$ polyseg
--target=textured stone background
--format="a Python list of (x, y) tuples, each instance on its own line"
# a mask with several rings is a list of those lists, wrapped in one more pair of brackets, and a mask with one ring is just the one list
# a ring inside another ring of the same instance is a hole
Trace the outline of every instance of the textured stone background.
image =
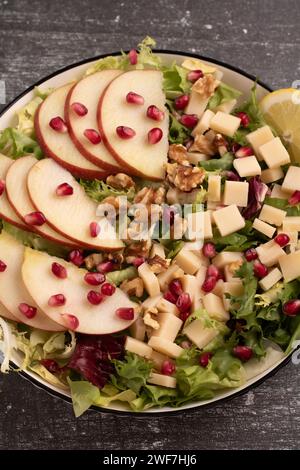
[[(161, 0), (151, 1), (71, 0), (0, 0), (0, 80), (6, 80), (7, 102), (42, 77), (68, 64), (94, 55), (132, 47), (148, 33), (156, 38), (159, 48), (196, 52), (225, 61), (251, 72), (273, 87), (290, 86), (293, 81), (300, 78), (300, 38), (299, 34), (300, 4), (297, 0), (248, 0), (243, 2), (236, 0)], [(46, 394), (15, 374), (0, 377), (0, 449), (295, 449), (299, 447), (300, 422), (299, 370), (291, 363), (258, 388), (227, 403), (177, 416), (136, 418), (89, 412), (77, 420), (73, 416), (71, 406)]]

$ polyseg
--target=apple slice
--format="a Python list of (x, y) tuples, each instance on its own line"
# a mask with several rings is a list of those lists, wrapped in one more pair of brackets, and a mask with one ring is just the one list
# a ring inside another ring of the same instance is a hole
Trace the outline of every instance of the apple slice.
[[(165, 172), (164, 166), (167, 161), (168, 149), (168, 112), (165, 106), (166, 99), (162, 89), (162, 72), (154, 70), (132, 70), (117, 77), (107, 87), (100, 100), (98, 110), (98, 124), (105, 144), (110, 152), (120, 165), (132, 174), (154, 180), (164, 180)], [(159, 121), (147, 117), (147, 108), (153, 105), (165, 114), (163, 119)], [(120, 126), (125, 126), (134, 130), (135, 134), (132, 138), (122, 139), (115, 130)], [(162, 138), (156, 143), (148, 143), (148, 131), (158, 127), (162, 132)], [(126, 102), (126, 97), (129, 92), (133, 92), (141, 96), (144, 100), (144, 104), (135, 104)]]
[[(25, 224), (22, 220), (16, 213), (10, 204), (8, 200), (6, 190), (6, 186), (0, 197), (0, 217), (6, 221), (16, 226), (21, 229), (30, 231), (30, 227)], [(9, 168), (15, 161), (1, 154), (0, 155), (0, 181), (2, 180), (6, 184), (6, 176)]]
[(39, 143), (45, 155), (52, 158), (66, 168), (73, 174), (79, 177), (90, 179), (96, 178), (101, 179), (107, 176), (107, 172), (101, 169), (89, 161), (78, 151), (70, 137), (68, 132), (59, 132), (50, 127), (50, 120), (56, 117), (63, 118), (65, 101), (69, 91), (75, 83), (70, 83), (54, 90), (41, 104), (35, 114), (35, 132)]
[[(119, 240), (113, 227), (105, 217), (101, 218), (96, 216), (98, 204), (87, 196), (83, 188), (68, 171), (63, 168), (51, 159), (44, 159), (37, 162), (31, 169), (28, 174), (27, 181), (27, 185), (30, 197), (37, 210), (43, 213), (49, 225), (55, 230), (76, 243), (88, 248), (102, 250), (118, 250), (123, 247), (123, 243)], [(64, 183), (69, 184), (73, 189), (73, 194), (69, 196), (57, 196), (56, 191), (59, 185)], [(90, 223), (97, 222), (100, 228), (100, 232), (98, 236), (92, 237), (90, 231)]]
[(0, 317), (6, 318), (6, 319), (14, 321), (18, 321), (16, 317), (8, 310), (7, 309), (0, 301)]
[[(6, 176), (6, 187), (7, 197), (10, 203), (20, 218), (25, 222), (25, 216), (35, 211), (36, 210), (30, 198), (27, 187), (27, 175), (31, 168), (37, 163), (37, 159), (32, 156), (25, 156), (15, 161), (10, 167)], [(42, 226), (34, 226), (34, 231), (43, 237), (57, 243), (73, 247), (78, 246), (52, 229), (46, 222)]]
[[(0, 301), (4, 306), (17, 321), (42, 330), (53, 331), (62, 331), (66, 328), (53, 321), (42, 312), (38, 308), (34, 301), (26, 289), (22, 279), (21, 272), (22, 265), (24, 258), (24, 253), (25, 247), (11, 236), (4, 231), (0, 235), (0, 247), (1, 259), (7, 265), (6, 270), (0, 273)], [(29, 318), (19, 311), (19, 306), (22, 302), (38, 310), (32, 318)]]
[[(86, 77), (81, 80), (72, 87), (69, 92), (65, 104), (65, 119), (69, 129), (69, 134), (75, 145), (81, 154), (96, 165), (110, 172), (121, 172), (121, 167), (112, 156), (106, 147), (102, 142), (94, 144), (84, 136), (84, 132), (88, 129), (96, 130), (98, 133), (97, 113), (97, 109), (100, 97), (105, 89), (112, 80), (122, 73), (120, 70), (105, 70), (93, 74)], [(78, 115), (71, 106), (77, 103), (86, 107), (87, 114), (83, 115)]]
[[(116, 310), (121, 307), (134, 309), (138, 306), (129, 299), (121, 289), (117, 288), (113, 295), (105, 297), (99, 305), (92, 305), (87, 299), (87, 295), (89, 291), (98, 289), (87, 284), (84, 280), (84, 276), (88, 271), (79, 268), (59, 258), (53, 257), (46, 253), (26, 248), (23, 266), (22, 267), (22, 278), (30, 294), (43, 312), (51, 319), (63, 325), (67, 325), (78, 332), (89, 334), (109, 334), (123, 330), (129, 327), (136, 319), (136, 313), (133, 319), (129, 320), (125, 320), (121, 318), (116, 314)], [(68, 276), (64, 279), (59, 279), (52, 274), (51, 267), (53, 262), (58, 263), (65, 267)], [(48, 303), (50, 297), (57, 294), (62, 294), (65, 298), (65, 303), (61, 306), (51, 307)]]

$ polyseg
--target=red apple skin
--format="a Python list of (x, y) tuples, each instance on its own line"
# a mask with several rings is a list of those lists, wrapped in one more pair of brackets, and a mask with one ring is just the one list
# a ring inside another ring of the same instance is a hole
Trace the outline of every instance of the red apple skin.
[(59, 156), (52, 152), (45, 142), (40, 128), (39, 121), (39, 113), (41, 109), (42, 103), (41, 103), (37, 110), (35, 114), (34, 121), (34, 125), (36, 137), (39, 144), (44, 154), (48, 157), (52, 158), (59, 164), (63, 167), (70, 171), (74, 176), (86, 179), (97, 179), (101, 180), (105, 179), (109, 174), (109, 172), (102, 170), (87, 170), (65, 162)]
[[(65, 121), (68, 127), (70, 137), (80, 153), (88, 160), (101, 168), (101, 170), (109, 172), (108, 174), (115, 174), (121, 171), (119, 166), (114, 166), (97, 158), (87, 150), (77, 138), (74, 132), (70, 122), (70, 105), (72, 98), (72, 94), (74, 87), (75, 89), (76, 83), (70, 90), (67, 96), (65, 104), (64, 113)], [(103, 137), (100, 133), (102, 139), (103, 141)]]
[[(4, 220), (14, 226), (22, 230), (28, 231), (30, 232), (34, 232), (34, 230), (33, 230), (27, 225), (20, 224), (10, 219), (0, 212), (0, 218)], [(18, 216), (19, 215), (15, 210), (15, 209), (9, 201), (9, 202), (12, 207)], [(6, 198), (9, 200), (8, 197)]]

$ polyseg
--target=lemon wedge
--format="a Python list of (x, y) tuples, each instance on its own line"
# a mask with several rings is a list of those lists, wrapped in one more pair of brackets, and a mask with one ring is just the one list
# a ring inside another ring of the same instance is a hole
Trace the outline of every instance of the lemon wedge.
[(293, 161), (300, 163), (300, 90), (292, 88), (285, 89), (281, 89), (270, 93), (263, 98), (259, 105), (265, 119), (268, 124), (275, 129), (275, 130), (282, 139)]

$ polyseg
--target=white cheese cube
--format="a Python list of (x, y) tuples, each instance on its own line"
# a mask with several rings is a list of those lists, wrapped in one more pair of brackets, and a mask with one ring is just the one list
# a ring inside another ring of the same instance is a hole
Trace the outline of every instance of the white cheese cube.
[(221, 176), (219, 175), (209, 175), (208, 178), (208, 187), (207, 198), (210, 202), (211, 201), (217, 202), (221, 200)]
[(236, 106), (237, 102), (236, 98), (231, 100), (227, 101), (224, 103), (220, 105), (215, 108), (215, 111), (221, 111), (227, 114), (230, 114)]
[(145, 288), (148, 293), (150, 297), (154, 297), (160, 294), (160, 287), (158, 279), (155, 274), (151, 271), (150, 266), (146, 263), (144, 263), (138, 267), (138, 271), (139, 275), (143, 281)]
[(155, 317), (160, 326), (158, 330), (153, 330), (152, 336), (156, 336), (161, 337), (168, 340), (172, 342), (174, 341), (183, 323), (182, 320), (173, 314), (168, 312), (161, 312)]
[(259, 147), (259, 151), (262, 157), (267, 164), (269, 168), (275, 168), (286, 164), (290, 162), (290, 157), (280, 138), (278, 136), (272, 140), (266, 143)]
[(143, 342), (145, 337), (146, 331), (146, 327), (143, 320), (141, 316), (138, 316), (135, 322), (131, 325), (129, 329), (132, 336), (134, 338), (138, 340)]
[(192, 164), (196, 166), (198, 166), (198, 162), (199, 163), (203, 161), (206, 161), (210, 159), (210, 156), (201, 153), (195, 152), (187, 152), (186, 155), (188, 161)]
[(157, 308), (159, 312), (167, 312), (176, 316), (179, 316), (179, 311), (175, 304), (172, 303), (163, 298), (162, 297), (156, 305), (156, 309)]
[(246, 207), (248, 203), (248, 199), (249, 183), (245, 182), (229, 181), (225, 181), (225, 185), (223, 201), (224, 205), (228, 205), (235, 204), (239, 207)]
[(240, 177), (247, 177), (259, 175), (261, 174), (261, 168), (255, 156), (249, 156), (247, 157), (239, 158), (235, 158), (233, 162), (233, 165)]
[(203, 255), (202, 249), (203, 245), (204, 244), (200, 241), (192, 242), (185, 242), (184, 247), (183, 249), (189, 251), (193, 252), (200, 260), (202, 265), (208, 266), (209, 264), (209, 259)]
[(150, 341), (149, 339), (148, 345), (155, 350), (172, 358), (176, 358), (180, 356), (184, 349), (172, 342), (161, 337), (153, 336), (151, 336)]
[(276, 184), (275, 183), (271, 192), (271, 196), (269, 197), (273, 198), (288, 199), (290, 195), (290, 193), (283, 190), (281, 185)]
[(163, 364), (165, 360), (169, 359), (168, 358), (167, 356), (160, 353), (156, 351), (152, 350), (152, 354), (151, 355), (150, 360), (154, 363), (155, 369), (160, 371)]
[(236, 204), (231, 205), (226, 207), (218, 210), (214, 212), (214, 219), (218, 229), (221, 235), (224, 236), (228, 235), (244, 228), (245, 224), (245, 220), (241, 215)]
[(224, 322), (228, 321), (230, 317), (229, 313), (225, 310), (223, 302), (221, 298), (216, 295), (212, 293), (209, 293), (203, 296), (203, 304), (210, 317), (218, 321), (224, 321)]
[(192, 303), (192, 308), (194, 311), (195, 307), (195, 301), (198, 296), (199, 289), (199, 285), (196, 276), (190, 275), (185, 275), (180, 278), (180, 279), (182, 286), (184, 292), (190, 295), (190, 296)]
[(219, 297), (222, 297), (223, 291), (223, 287), (224, 283), (223, 279), (219, 279), (216, 284), (212, 292), (214, 294)]
[(155, 373), (151, 373), (151, 374), (147, 381), (148, 383), (152, 384), (169, 388), (176, 388), (176, 378), (174, 377), (162, 374)]
[(268, 242), (260, 245), (256, 248), (257, 253), (260, 261), (268, 267), (270, 267), (277, 263), (280, 257), (284, 255), (285, 255), (285, 251), (273, 240), (272, 240)]
[(287, 192), (291, 193), (297, 190), (300, 190), (300, 167), (290, 166), (286, 174), (282, 184), (282, 189)]
[(272, 182), (277, 181), (283, 178), (284, 176), (283, 169), (282, 171), (281, 167), (277, 167), (279, 168), (271, 168), (264, 170), (262, 170), (261, 176), (261, 180), (266, 184), (268, 184)]
[(187, 274), (193, 274), (199, 269), (202, 264), (200, 259), (192, 252), (187, 250), (182, 249), (176, 256), (173, 261)]
[(157, 278), (159, 282), (161, 291), (165, 291), (168, 287), (168, 285), (173, 279), (181, 277), (184, 273), (182, 269), (175, 263), (173, 262), (174, 263), (170, 265), (166, 271), (159, 274), (158, 274)]
[(244, 291), (244, 287), (242, 281), (238, 278), (235, 282), (231, 282), (231, 281), (223, 283), (223, 294), (222, 292), (224, 306), (226, 310), (228, 310), (232, 307), (236, 308), (235, 307), (235, 304), (233, 305), (232, 306), (231, 299), (227, 298), (226, 294), (230, 294), (231, 296), (236, 297), (243, 295)]
[(226, 282), (234, 282), (239, 281), (239, 278), (235, 276), (236, 271), (239, 269), (238, 265), (235, 263), (231, 263), (233, 264), (227, 264), (224, 268), (224, 275)]
[(185, 235), (188, 240), (203, 240), (204, 234), (204, 214), (206, 214), (202, 211), (196, 211), (198, 212), (194, 212), (187, 214), (186, 218), (187, 222), (187, 229)]
[(212, 328), (206, 328), (203, 323), (202, 319), (198, 319), (193, 321), (184, 329), (184, 333), (199, 349), (203, 349), (205, 347), (218, 335), (218, 331)]
[(279, 258), (279, 263), (285, 282), (288, 282), (293, 280), (299, 277), (300, 275), (300, 251), (296, 251), (296, 252), (286, 255), (283, 256)]
[(224, 269), (225, 265), (237, 262), (240, 262), (243, 258), (243, 254), (240, 252), (235, 252), (223, 251), (214, 257), (212, 261), (214, 265), (220, 269)]
[(257, 218), (256, 218), (253, 223), (253, 228), (267, 236), (268, 238), (272, 238), (274, 234), (276, 229), (267, 223), (264, 222)]
[(249, 143), (253, 149), (256, 156), (257, 156), (258, 160), (262, 160), (262, 157), (259, 150), (260, 146), (274, 139), (274, 136), (269, 126), (265, 126), (260, 128), (246, 135), (246, 138)]
[(142, 307), (145, 311), (156, 307), (158, 303), (162, 298), (162, 294), (161, 293), (154, 297), (149, 297), (142, 303)]
[(213, 237), (212, 224), (212, 212), (209, 210), (208, 210), (204, 212), (204, 239), (209, 239)]
[(276, 225), (277, 227), (281, 226), (284, 219), (286, 215), (286, 211), (282, 210), (266, 204), (264, 204), (259, 215), (259, 219), (270, 224)]
[(125, 346), (125, 350), (136, 354), (143, 357), (150, 358), (152, 353), (152, 349), (150, 346), (143, 342), (129, 336), (126, 337)]
[(196, 114), (200, 119), (207, 107), (210, 98), (204, 97), (199, 93), (194, 90), (191, 90), (190, 96), (189, 98), (189, 102), (185, 109), (185, 113), (188, 114)]
[(201, 287), (206, 277), (207, 269), (207, 267), (205, 266), (201, 266), (199, 270), (197, 272), (195, 276), (197, 281), (198, 291), (198, 299), (200, 298), (202, 299), (204, 294), (202, 290), (201, 291)]
[(280, 270), (277, 268), (275, 268), (269, 272), (263, 279), (259, 281), (259, 284), (264, 291), (266, 291), (270, 289), (273, 286), (282, 278), (282, 274)]
[(241, 122), (241, 119), (235, 116), (230, 115), (225, 113), (221, 111), (217, 111), (217, 112), (210, 122), (210, 127), (215, 131), (230, 137), (234, 137), (233, 136), (239, 127)]
[(295, 231), (284, 231), (282, 227), (279, 227), (277, 230), (277, 234), (283, 233), (289, 236), (290, 241), (289, 241), (288, 245), (295, 244), (295, 246), (298, 242), (298, 231), (294, 230)]
[(282, 228), (284, 232), (289, 231), (295, 231), (299, 232), (300, 230), (300, 216), (286, 216), (282, 224)]
[(215, 116), (215, 113), (212, 111), (208, 109), (203, 113), (203, 114), (199, 121), (198, 122), (195, 128), (193, 129), (192, 134), (194, 136), (198, 134), (204, 134), (210, 127), (210, 123), (211, 119)]
[(154, 242), (151, 249), (150, 253), (150, 257), (158, 256), (163, 259), (165, 259), (165, 253), (163, 245), (159, 243)]

